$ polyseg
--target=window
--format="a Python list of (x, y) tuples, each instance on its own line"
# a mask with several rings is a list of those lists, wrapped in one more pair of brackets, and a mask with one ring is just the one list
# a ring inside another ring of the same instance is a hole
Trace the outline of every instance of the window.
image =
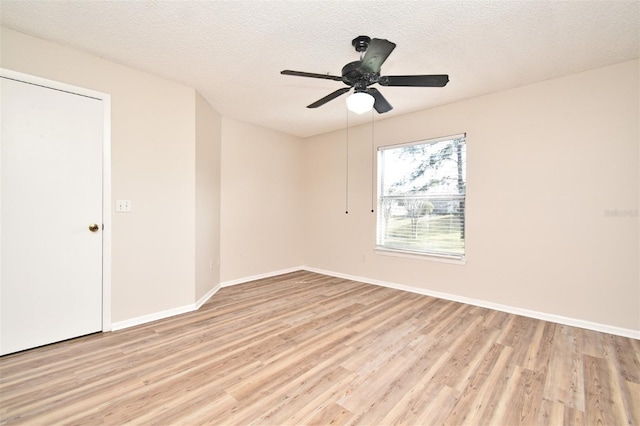
[(378, 185), (377, 248), (405, 253), (441, 256), (463, 259), (465, 254), (465, 204), (466, 182), (466, 134), (378, 148)]

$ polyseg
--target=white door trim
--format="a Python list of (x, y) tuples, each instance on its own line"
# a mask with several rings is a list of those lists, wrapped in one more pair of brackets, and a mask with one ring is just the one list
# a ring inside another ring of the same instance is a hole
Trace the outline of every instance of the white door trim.
[(0, 76), (28, 83), (97, 99), (103, 101), (104, 120), (102, 180), (103, 186), (103, 192), (102, 215), (103, 219), (102, 242), (102, 331), (111, 331), (111, 325), (111, 208), (111, 98), (109, 94), (75, 86), (2, 68), (0, 68)]

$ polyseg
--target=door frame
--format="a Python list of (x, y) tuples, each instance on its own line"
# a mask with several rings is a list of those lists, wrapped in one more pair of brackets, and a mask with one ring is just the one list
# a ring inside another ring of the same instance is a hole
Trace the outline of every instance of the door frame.
[(111, 331), (111, 263), (112, 259), (111, 252), (112, 245), (111, 234), (112, 225), (111, 220), (111, 96), (105, 93), (67, 84), (7, 69), (0, 67), (0, 76), (6, 78), (69, 93), (96, 99), (102, 101), (104, 115), (103, 120), (102, 178), (102, 221), (103, 225), (102, 236), (102, 332)]

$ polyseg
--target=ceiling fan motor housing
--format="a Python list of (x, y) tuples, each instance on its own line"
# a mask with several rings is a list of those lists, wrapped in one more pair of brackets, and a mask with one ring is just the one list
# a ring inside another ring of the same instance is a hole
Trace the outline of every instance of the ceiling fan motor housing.
[(349, 63), (342, 68), (342, 79), (345, 84), (352, 86), (357, 90), (366, 88), (368, 86), (377, 82), (379, 78), (379, 73), (371, 73), (364, 70), (361, 68), (362, 61), (356, 61)]

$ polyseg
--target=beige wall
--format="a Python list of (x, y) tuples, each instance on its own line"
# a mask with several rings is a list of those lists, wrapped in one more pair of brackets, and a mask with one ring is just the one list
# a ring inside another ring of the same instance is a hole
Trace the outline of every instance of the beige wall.
[(468, 156), (467, 235), (467, 265), (456, 265), (375, 254), (375, 215), (370, 212), (371, 188), (371, 127), (363, 126), (350, 130), (349, 215), (344, 214), (345, 174), (345, 131), (339, 131), (305, 140), (305, 264), (310, 267), (404, 285), (622, 328), (640, 330), (640, 290), (638, 266), (638, 216), (609, 217), (607, 210), (628, 210), (637, 212), (639, 187), (639, 61), (633, 61), (377, 122), (375, 126), (375, 145), (380, 146), (466, 132)]
[(221, 117), (206, 101), (200, 94), (196, 93), (196, 150), (195, 154), (196, 170), (195, 241), (195, 299), (199, 300), (220, 283), (220, 274), (218, 261), (220, 257), (220, 191), (221, 149)]
[(196, 206), (196, 118), (196, 95), (194, 89), (142, 72), (131, 69), (84, 53), (9, 30), (1, 29), (1, 67), (111, 94), (112, 116), (112, 198), (132, 200), (132, 213), (112, 213), (112, 322), (118, 322), (194, 303)]
[(221, 278), (223, 283), (249, 277), (302, 266), (302, 240), (303, 218), (300, 213), (303, 209), (302, 164), (303, 145), (301, 139), (257, 126), (222, 118), (222, 143)]

